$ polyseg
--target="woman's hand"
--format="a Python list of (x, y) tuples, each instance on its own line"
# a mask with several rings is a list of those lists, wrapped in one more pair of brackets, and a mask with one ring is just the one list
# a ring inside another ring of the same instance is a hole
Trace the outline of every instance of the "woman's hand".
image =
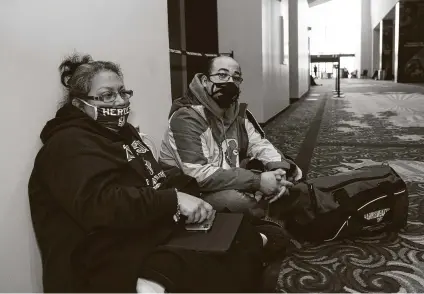
[(213, 210), (212, 206), (208, 203), (201, 199), (185, 193), (181, 192), (177, 192), (177, 196), (181, 214), (187, 217), (186, 223), (200, 223), (202, 222), (211, 216)]

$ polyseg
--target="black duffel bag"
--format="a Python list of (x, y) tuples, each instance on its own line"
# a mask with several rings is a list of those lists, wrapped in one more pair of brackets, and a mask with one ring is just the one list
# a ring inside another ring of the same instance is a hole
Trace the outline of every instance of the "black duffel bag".
[(401, 178), (390, 166), (384, 164), (363, 167), (355, 170), (331, 176), (322, 177), (304, 181), (297, 184), (290, 190), (290, 195), (285, 198), (284, 212), (281, 216), (285, 221), (287, 231), (295, 238), (301, 241), (317, 242), (328, 241), (352, 236), (376, 234), (385, 231), (397, 231), (406, 226), (408, 213), (408, 193), (405, 182)]

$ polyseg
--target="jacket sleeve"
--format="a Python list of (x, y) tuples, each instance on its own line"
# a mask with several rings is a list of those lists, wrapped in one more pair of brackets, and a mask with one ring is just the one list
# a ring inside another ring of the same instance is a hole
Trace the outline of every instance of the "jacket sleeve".
[(261, 161), (265, 166), (267, 170), (273, 170), (281, 168), (282, 169), (293, 172), (296, 168), (296, 164), (291, 160), (287, 158), (265, 138), (257, 131), (252, 123), (247, 119), (245, 119), (245, 125), (248, 136), (248, 141), (249, 141), (247, 154), (249, 157), (253, 157)]
[(183, 108), (174, 113), (170, 120), (167, 139), (173, 156), (180, 168), (186, 174), (196, 179), (201, 189), (201, 192), (211, 192), (225, 190), (258, 191), (260, 187), (260, 176), (248, 170), (241, 168), (224, 169), (214, 164), (209, 163), (207, 157), (208, 143), (212, 136), (204, 133), (208, 131), (202, 125), (202, 118), (196, 113), (187, 108)]
[(147, 227), (159, 221), (164, 221), (169, 219), (170, 224), (177, 208), (177, 197), (174, 189), (161, 190), (132, 186), (124, 186), (116, 183), (120, 171), (114, 160), (109, 159), (111, 155), (101, 150), (95, 138), (91, 138), (77, 130), (72, 132), (63, 131), (48, 142), (43, 153), (42, 163), (38, 171), (41, 176), (40, 178), (53, 197), (82, 228), (89, 232), (105, 227), (128, 228), (138, 228)]

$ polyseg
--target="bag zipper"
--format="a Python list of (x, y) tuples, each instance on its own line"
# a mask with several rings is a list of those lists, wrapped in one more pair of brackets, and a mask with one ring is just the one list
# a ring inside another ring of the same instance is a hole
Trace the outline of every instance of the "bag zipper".
[(318, 189), (324, 192), (328, 192), (331, 190), (336, 189), (336, 190), (346, 185), (360, 181), (367, 180), (372, 180), (381, 179), (386, 177), (391, 174), (389, 173), (386, 174), (381, 176), (367, 177), (357, 178), (345, 181), (340, 183), (336, 185), (330, 186), (332, 187), (318, 188)]
[[(335, 239), (340, 233), (344, 227), (348, 225), (348, 222), (351, 217), (350, 215), (348, 218), (342, 225), (333, 238), (327, 239), (323, 241), (331, 241)], [(358, 211), (365, 207), (374, 202), (388, 197), (390, 195), (383, 195), (366, 203), (358, 209), (356, 210)], [(393, 195), (398, 195), (406, 192), (406, 189), (403, 189), (403, 190), (396, 192), (393, 193)]]

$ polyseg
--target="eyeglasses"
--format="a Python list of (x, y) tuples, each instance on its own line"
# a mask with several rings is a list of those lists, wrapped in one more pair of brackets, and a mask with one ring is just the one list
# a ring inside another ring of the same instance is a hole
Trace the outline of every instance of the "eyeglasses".
[(215, 74), (209, 75), (209, 77), (216, 76), (218, 77), (220, 81), (227, 82), (229, 81), (230, 77), (233, 79), (234, 83), (241, 84), (243, 80), (243, 78), (239, 76), (232, 76), (226, 73), (217, 73)]
[(117, 99), (118, 95), (123, 99), (126, 100), (130, 99), (133, 95), (133, 90), (123, 90), (118, 93), (119, 92), (113, 92), (111, 91), (105, 92), (98, 96), (85, 96), (86, 98), (104, 102), (109, 103), (113, 102)]

